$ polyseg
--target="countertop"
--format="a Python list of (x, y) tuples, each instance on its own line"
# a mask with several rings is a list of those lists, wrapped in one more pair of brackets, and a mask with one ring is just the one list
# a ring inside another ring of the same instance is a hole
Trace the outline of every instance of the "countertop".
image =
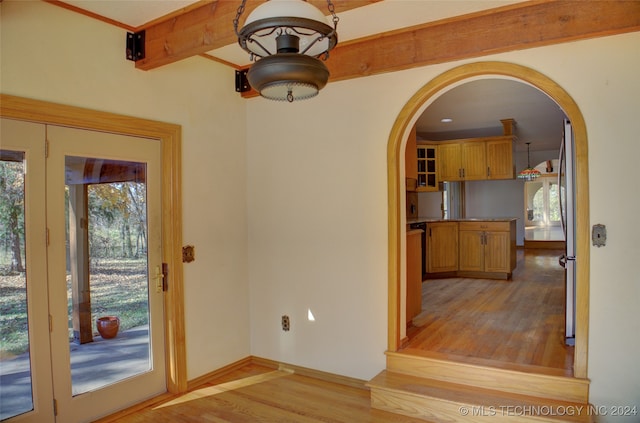
[(436, 218), (422, 217), (417, 218), (407, 219), (407, 224), (421, 223), (438, 222), (448, 222), (446, 221), (455, 222), (468, 222), (472, 221), (495, 222), (510, 222), (518, 219), (515, 217), (507, 217), (485, 218), (471, 218), (449, 219)]

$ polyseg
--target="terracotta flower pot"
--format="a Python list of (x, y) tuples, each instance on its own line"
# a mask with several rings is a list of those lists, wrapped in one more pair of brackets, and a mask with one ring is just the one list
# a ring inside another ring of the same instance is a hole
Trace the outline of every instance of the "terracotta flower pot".
[(118, 317), (114, 316), (107, 316), (96, 319), (96, 323), (97, 329), (100, 334), (102, 338), (107, 339), (114, 338), (117, 334), (119, 329), (120, 321)]

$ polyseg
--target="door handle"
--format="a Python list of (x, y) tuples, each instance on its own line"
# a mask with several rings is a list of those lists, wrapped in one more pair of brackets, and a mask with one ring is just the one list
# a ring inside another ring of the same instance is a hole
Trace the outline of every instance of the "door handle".
[(572, 261), (576, 260), (575, 256), (567, 256), (566, 254), (562, 254), (564, 255), (560, 256), (558, 262), (561, 267), (566, 268), (566, 265), (568, 261)]
[(565, 268), (566, 264), (566, 254), (565, 256), (564, 254), (560, 256), (558, 260), (558, 264), (562, 267)]

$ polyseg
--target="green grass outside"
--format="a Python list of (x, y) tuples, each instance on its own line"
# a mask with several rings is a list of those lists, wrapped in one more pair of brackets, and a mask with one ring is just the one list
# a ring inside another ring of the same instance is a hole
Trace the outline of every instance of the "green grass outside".
[[(120, 331), (135, 327), (148, 324), (148, 301), (146, 260), (120, 259), (92, 259), (90, 277), (92, 324), (94, 336), (98, 336), (95, 322), (97, 318), (108, 315), (118, 316), (121, 322)], [(0, 360), (29, 351), (25, 273), (0, 273)], [(71, 276), (67, 274), (69, 333), (70, 340), (73, 339), (72, 318)]]

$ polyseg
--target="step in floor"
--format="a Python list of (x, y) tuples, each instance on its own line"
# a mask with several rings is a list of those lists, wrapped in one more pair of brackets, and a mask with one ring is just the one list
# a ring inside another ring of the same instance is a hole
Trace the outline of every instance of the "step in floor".
[(384, 370), (367, 384), (371, 390), (371, 403), (374, 408), (423, 419), (430, 422), (466, 422), (507, 421), (530, 422), (592, 422), (591, 409), (588, 404), (547, 399), (448, 382), (392, 372)]

